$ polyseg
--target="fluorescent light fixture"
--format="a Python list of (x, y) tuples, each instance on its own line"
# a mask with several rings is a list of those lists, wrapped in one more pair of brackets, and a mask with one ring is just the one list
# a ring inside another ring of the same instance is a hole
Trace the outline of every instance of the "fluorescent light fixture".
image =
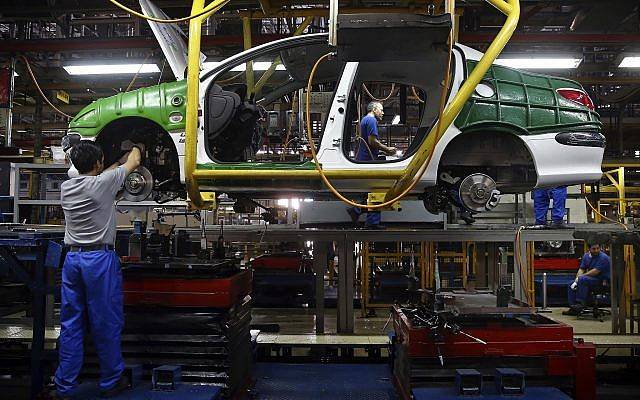
[(640, 66), (640, 56), (626, 56), (619, 65), (620, 68), (639, 68)]
[[(272, 63), (267, 61), (253, 61), (253, 71), (265, 71), (271, 67)], [(212, 69), (216, 67), (223, 62), (203, 62), (203, 69), (206, 70)], [(230, 70), (232, 72), (241, 72), (246, 71), (246, 63), (242, 63), (235, 67)], [(279, 71), (285, 71), (286, 69), (283, 64), (279, 63), (274, 70)]]
[(524, 57), (520, 58), (502, 58), (495, 61), (495, 64), (513, 68), (524, 69), (576, 69), (581, 63), (583, 58), (557, 58), (555, 57), (551, 58)]
[(160, 71), (157, 65), (152, 63), (144, 64), (136, 63), (138, 64), (104, 64), (82, 65), (68, 65), (62, 67), (71, 75), (110, 75), (115, 74), (158, 73)]

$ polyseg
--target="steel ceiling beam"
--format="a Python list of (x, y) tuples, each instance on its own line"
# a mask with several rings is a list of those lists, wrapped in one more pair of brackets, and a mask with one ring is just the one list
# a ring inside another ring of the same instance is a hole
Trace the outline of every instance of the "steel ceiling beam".
[[(618, 33), (609, 33), (605, 34), (597, 33), (569, 33), (563, 32), (561, 33), (517, 33), (512, 36), (509, 44), (525, 44), (530, 45), (538, 43), (546, 45), (587, 44), (615, 44), (628, 46), (633, 43), (640, 43), (640, 34)], [(494, 33), (470, 33), (460, 32), (460, 42), (466, 44), (479, 44), (490, 43), (495, 35)]]
[[(108, 39), (82, 38), (53, 39), (15, 40), (3, 40), (0, 49), (0, 53), (50, 52), (72, 52), (106, 50), (154, 49), (160, 47), (154, 37), (129, 37), (127, 38)], [(242, 35), (230, 35), (226, 36), (214, 35), (202, 36), (202, 47), (206, 49), (219, 46), (232, 45), (241, 45), (243, 41)], [(270, 34), (256, 35), (252, 38), (252, 42), (256, 44), (261, 44), (269, 42), (285, 37), (284, 35)]]

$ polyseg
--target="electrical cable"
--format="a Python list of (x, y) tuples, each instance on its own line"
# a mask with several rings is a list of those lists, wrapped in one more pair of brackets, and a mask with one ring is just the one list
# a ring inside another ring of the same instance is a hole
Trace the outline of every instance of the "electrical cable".
[(417, 93), (414, 86), (411, 86), (411, 89), (412, 93), (419, 103), (425, 103), (425, 100), (422, 100), (418, 94)]
[(71, 119), (74, 117), (65, 113), (59, 109), (54, 105), (51, 102), (43, 92), (33, 72), (28, 60), (25, 56), (21, 55), (19, 57), (25, 64), (28, 72), (36, 88), (40, 95), (45, 101), (53, 110), (67, 118)]
[(210, 16), (207, 14), (213, 14), (229, 2), (231, 0), (216, 0), (211, 3), (205, 7), (203, 9), (201, 12), (181, 18), (173, 19), (164, 19), (148, 16), (134, 10), (122, 4), (115, 0), (108, 0), (113, 4), (123, 10), (135, 16), (151, 21), (159, 23), (177, 23), (189, 21), (196, 18), (206, 16)]
[(585, 200), (588, 206), (598, 215), (602, 218), (609, 221), (622, 226), (625, 230), (628, 230), (628, 227), (623, 223), (617, 220), (614, 220), (605, 216), (602, 214), (595, 208), (593, 206), (589, 201), (587, 197), (585, 197)]
[(525, 293), (527, 304), (532, 305), (531, 294), (529, 290), (528, 282), (524, 278), (524, 268), (521, 262), (521, 255), (520, 251), (521, 239), (521, 233), (525, 226), (520, 226), (516, 232), (516, 235), (514, 249), (514, 256), (515, 262), (518, 267), (518, 274), (520, 278), (520, 282)]
[(128, 92), (136, 80), (138, 76), (144, 65), (151, 55), (153, 53), (149, 53), (145, 58), (140, 65), (139, 69), (137, 71), (130, 82), (127, 86), (124, 92)]
[[(312, 158), (322, 181), (333, 194), (339, 199), (345, 203), (352, 206), (369, 210), (375, 210), (389, 206), (406, 196), (417, 184), (426, 170), (435, 152), (431, 151), (428, 158), (418, 171), (410, 185), (394, 198), (379, 204), (372, 205), (366, 204), (367, 205), (360, 204), (349, 199), (344, 196), (334, 187), (326, 176), (317, 158), (317, 154), (311, 133), (310, 108), (310, 95), (314, 76), (319, 64), (334, 53), (327, 53), (318, 59), (311, 70), (307, 86), (306, 101), (306, 115), (307, 135), (309, 142)], [(442, 128), (441, 123), (447, 96), (446, 96), (449, 85), (451, 74), (450, 72), (453, 49), (453, 40), (452, 31), (450, 31), (449, 40), (449, 52), (447, 65), (445, 75), (445, 84), (442, 89), (438, 121), (436, 123), (435, 133), (436, 137), (434, 143), (437, 144), (442, 134)]]
[(369, 145), (364, 138), (361, 137), (363, 136), (357, 136), (356, 138), (359, 140), (358, 145), (356, 149), (356, 158), (359, 151), (361, 142), (364, 143), (365, 146), (368, 152), (371, 159), (372, 160), (374, 160), (374, 155), (373, 157), (372, 151)]
[(388, 96), (382, 99), (377, 98), (371, 94), (367, 87), (365, 83), (363, 82), (362, 84), (364, 92), (373, 100), (375, 101), (382, 102), (386, 101), (392, 97), (395, 93), (395, 83), (392, 83), (391, 89), (390, 92)]
[(166, 63), (166, 59), (163, 59), (163, 61), (160, 73), (158, 79), (157, 85), (159, 85), (162, 79), (163, 74), (165, 69)]
[(233, 81), (243, 75), (247, 73), (244, 71), (240, 71), (239, 73), (229, 78), (222, 80), (219, 81), (217, 80), (216, 79), (215, 84), (225, 84)]

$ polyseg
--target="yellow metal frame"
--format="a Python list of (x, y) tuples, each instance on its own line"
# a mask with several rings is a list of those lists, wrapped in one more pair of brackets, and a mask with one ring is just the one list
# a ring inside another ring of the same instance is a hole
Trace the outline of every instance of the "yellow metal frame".
[[(601, 222), (602, 218), (599, 214), (601, 212), (601, 206), (603, 202), (612, 202), (617, 203), (618, 212), (617, 215), (619, 219), (626, 214), (626, 210), (629, 205), (638, 204), (640, 200), (636, 195), (640, 192), (640, 188), (631, 187), (627, 188), (625, 178), (625, 169), (631, 166), (627, 165), (603, 164), (603, 177), (609, 181), (609, 184), (600, 183), (599, 189), (599, 193), (605, 195), (598, 200), (595, 204), (596, 212), (594, 218), (596, 223)], [(593, 192), (590, 187), (582, 185), (583, 194), (587, 195)], [(629, 195), (636, 194), (635, 197), (626, 197)]]
[[(201, 28), (203, 21), (211, 14), (207, 14), (191, 19), (189, 25), (187, 88), (185, 141), (185, 180), (189, 197), (193, 206), (197, 208), (205, 208), (211, 205), (211, 195), (205, 199), (199, 189), (199, 180), (214, 179), (268, 179), (279, 178), (284, 179), (319, 178), (319, 170), (218, 170), (198, 169), (196, 164), (197, 154), (200, 56), (201, 40)], [(504, 25), (481, 59), (452, 100), (445, 108), (440, 125), (446, 128), (452, 123), (479, 83), (508, 42), (516, 28), (520, 13), (519, 0), (485, 0), (507, 16)], [(424, 163), (429, 159), (439, 139), (435, 138), (434, 127), (404, 170), (396, 171), (342, 170), (323, 171), (327, 178), (340, 179), (392, 179), (397, 181), (386, 193), (386, 200), (394, 198), (411, 184)], [(196, 15), (204, 10), (204, 0), (193, 0), (191, 15)], [(447, 8), (455, 7), (455, 1), (449, 0)], [(244, 26), (249, 25), (250, 21), (248, 17), (242, 21)]]
[(366, 317), (368, 309), (389, 309), (393, 304), (389, 303), (377, 302), (372, 301), (371, 296), (371, 290), (369, 278), (371, 271), (372, 262), (376, 260), (389, 260), (401, 264), (403, 257), (414, 257), (416, 260), (416, 276), (420, 278), (420, 289), (427, 288), (426, 271), (429, 260), (428, 256), (429, 254), (428, 249), (431, 243), (425, 242), (409, 242), (412, 246), (418, 243), (420, 244), (418, 252), (400, 252), (400, 245), (402, 242), (395, 242), (396, 248), (395, 252), (384, 253), (372, 252), (369, 250), (371, 242), (360, 242), (361, 247), (358, 255), (360, 260), (361, 271), (360, 278), (361, 308), (362, 317)]

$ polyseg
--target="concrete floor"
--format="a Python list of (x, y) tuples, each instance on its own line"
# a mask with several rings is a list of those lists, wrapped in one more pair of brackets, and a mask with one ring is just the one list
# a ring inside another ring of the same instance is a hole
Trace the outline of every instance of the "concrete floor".
[[(277, 309), (257, 308), (252, 309), (252, 325), (269, 324), (278, 324), (280, 328), (279, 333), (286, 334), (315, 334), (315, 320), (314, 309), (296, 308), (281, 308)], [(385, 335), (392, 330), (392, 325), (388, 324), (385, 330), (385, 325), (389, 319), (389, 315), (387, 311), (383, 310), (378, 311), (376, 317), (362, 318), (358, 309), (356, 313), (354, 328), (354, 334), (359, 335)], [(325, 311), (325, 334), (335, 334), (337, 325), (337, 314), (335, 308), (327, 308)]]

